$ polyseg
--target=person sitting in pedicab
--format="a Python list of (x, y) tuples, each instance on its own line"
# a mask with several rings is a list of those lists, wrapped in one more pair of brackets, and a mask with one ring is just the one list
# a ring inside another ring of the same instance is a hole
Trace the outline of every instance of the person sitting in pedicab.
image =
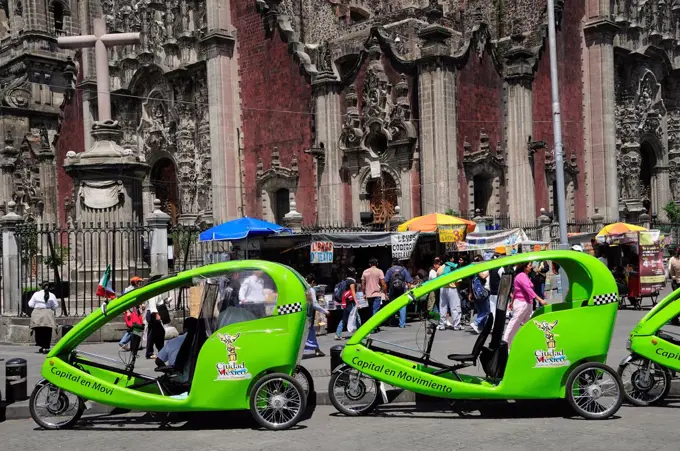
[(179, 335), (179, 336), (168, 341), (163, 348), (159, 351), (155, 361), (157, 367), (169, 366), (174, 368), (179, 351), (187, 336), (188, 335), (196, 331), (198, 324), (198, 320), (193, 317), (186, 317), (183, 323), (183, 334)]
[(239, 291), (239, 302), (241, 306), (252, 313), (258, 318), (262, 318), (266, 316), (266, 299), (264, 277), (264, 272), (260, 270), (254, 272), (242, 282)]

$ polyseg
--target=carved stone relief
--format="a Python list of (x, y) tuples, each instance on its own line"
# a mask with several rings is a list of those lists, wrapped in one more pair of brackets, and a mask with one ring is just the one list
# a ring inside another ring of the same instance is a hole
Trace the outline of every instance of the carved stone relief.
[(668, 155), (669, 165), (670, 187), (673, 200), (680, 201), (680, 110), (670, 110), (668, 117)]
[(257, 185), (261, 198), (262, 213), (265, 220), (275, 221), (277, 216), (275, 209), (277, 192), (282, 189), (288, 190), (289, 194), (289, 201), (294, 199), (298, 188), (299, 176), (299, 170), (297, 158), (293, 156), (289, 168), (281, 166), (280, 156), (278, 148), (274, 148), (271, 157), (270, 168), (265, 171), (263, 161), (258, 159), (256, 178)]

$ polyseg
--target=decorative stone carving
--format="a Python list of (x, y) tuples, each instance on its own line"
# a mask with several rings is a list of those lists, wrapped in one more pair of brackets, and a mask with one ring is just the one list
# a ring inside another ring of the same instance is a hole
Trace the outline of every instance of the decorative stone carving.
[(668, 146), (669, 150), (668, 154), (669, 164), (669, 173), (671, 193), (673, 200), (680, 201), (680, 110), (669, 110), (668, 123)]
[[(496, 150), (491, 149), (490, 138), (484, 129), (481, 129), (477, 149), (473, 150), (472, 145), (465, 139), (464, 144), (463, 165), (468, 183), (468, 194), (471, 210), (479, 206), (475, 206), (475, 192), (483, 191), (488, 188), (488, 201), (486, 205), (482, 205), (485, 214), (500, 215), (500, 207), (501, 185), (504, 185), (506, 166), (506, 161), (504, 153), (500, 143), (497, 143)], [(487, 186), (475, 186), (475, 176), (482, 175), (486, 180)]]
[(257, 185), (261, 198), (261, 204), (263, 215), (267, 220), (273, 221), (277, 220), (273, 205), (276, 205), (277, 192), (282, 189), (288, 190), (290, 202), (294, 202), (296, 191), (297, 193), (299, 178), (299, 170), (297, 157), (293, 156), (289, 168), (281, 166), (279, 150), (276, 146), (272, 152), (270, 166), (268, 170), (264, 171), (264, 166), (262, 160), (258, 159), (256, 178)]
[[(20, 151), (13, 165), (13, 188), (12, 199), (17, 205), (17, 212), (27, 218), (36, 218), (40, 215), (44, 201), (41, 190), (40, 181), (40, 173), (37, 155), (40, 151), (40, 135), (36, 134), (32, 134), (25, 137), (20, 147)], [(7, 139), (6, 141), (6, 148), (12, 144)]]

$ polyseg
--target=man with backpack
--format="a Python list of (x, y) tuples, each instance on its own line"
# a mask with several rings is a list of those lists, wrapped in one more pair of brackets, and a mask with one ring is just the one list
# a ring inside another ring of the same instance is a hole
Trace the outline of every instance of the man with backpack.
[(489, 314), (490, 308), (490, 295), (485, 285), (486, 285), (490, 275), (488, 271), (482, 271), (473, 278), (471, 293), (477, 313), (475, 321), (471, 322), (470, 326), (475, 333), (479, 334), (481, 329), (483, 329)]
[[(460, 324), (461, 318), (461, 304), (457, 286), (459, 282), (454, 282), (440, 289), (440, 302), (439, 306), (440, 320), (437, 330), (443, 330), (447, 328), (453, 328), (453, 330), (463, 330)], [(438, 272), (438, 277), (450, 273), (459, 267), (455, 260), (455, 256), (452, 252), (448, 257), (448, 261), (439, 267)], [(447, 312), (450, 313), (452, 323), (446, 319)]]
[[(408, 289), (408, 285), (413, 283), (411, 276), (404, 266), (400, 265), (399, 260), (395, 258), (392, 262), (392, 266), (388, 270), (384, 278), (388, 288), (388, 295), (389, 301), (393, 300), (405, 293)], [(399, 328), (405, 328), (406, 322), (406, 305), (399, 310)]]

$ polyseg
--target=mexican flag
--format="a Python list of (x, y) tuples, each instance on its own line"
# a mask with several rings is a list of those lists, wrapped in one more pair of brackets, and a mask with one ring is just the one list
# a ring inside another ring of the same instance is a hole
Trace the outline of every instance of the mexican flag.
[(111, 268), (108, 264), (105, 272), (100, 281), (97, 289), (96, 294), (99, 297), (104, 297), (110, 299), (117, 297), (112, 287), (111, 280)]

